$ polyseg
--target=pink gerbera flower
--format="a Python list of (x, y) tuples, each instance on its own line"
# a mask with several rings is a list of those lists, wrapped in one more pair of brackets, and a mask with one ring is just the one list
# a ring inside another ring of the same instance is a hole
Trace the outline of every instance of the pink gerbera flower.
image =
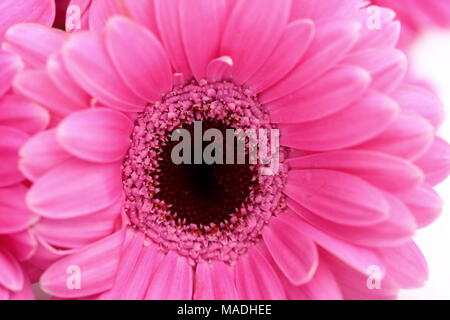
[[(426, 90), (410, 85), (403, 80), (407, 67), (405, 56), (395, 48), (400, 31), (391, 11), (382, 9), (383, 29), (365, 29), (367, 17), (361, 1), (267, 0), (249, 1), (171, 0), (139, 1), (93, 1), (88, 12), (90, 30), (69, 35), (53, 30), (20, 25), (8, 30), (7, 42), (35, 69), (23, 71), (15, 80), (15, 91), (47, 107), (52, 116), (54, 128), (38, 134), (21, 149), (21, 170), (34, 183), (27, 196), (27, 205), (42, 218), (36, 226), (40, 242), (49, 248), (68, 250), (63, 258), (50, 265), (41, 278), (41, 286), (46, 292), (60, 298), (139, 299), (317, 299), (394, 298), (399, 288), (412, 288), (422, 285), (427, 278), (426, 262), (411, 238), (416, 230), (431, 223), (440, 213), (441, 201), (432, 188), (449, 174), (449, 145), (434, 134), (444, 118), (439, 100)], [(209, 128), (280, 129), (280, 169), (274, 176), (261, 175), (261, 165), (174, 165), (170, 156), (172, 132), (179, 127), (190, 129), (196, 119)], [(36, 33), (48, 41), (36, 47)], [(26, 34), (28, 43), (16, 41)]]
[[(48, 112), (39, 106), (22, 97), (15, 95), (11, 90), (12, 82), (15, 76), (23, 67), (23, 63), (19, 56), (0, 49), (0, 182), (0, 300), (7, 299), (29, 299), (33, 298), (30, 282), (24, 272), (21, 263), (31, 258), (36, 248), (36, 240), (29, 228), (39, 218), (28, 210), (25, 203), (25, 198), (28, 188), (28, 184), (18, 168), (19, 151), (30, 136), (46, 128), (49, 120)], [(54, 17), (54, 5), (52, 1), (38, 0), (19, 4), (15, 1), (3, 0), (0, 4), (0, 42), (4, 37), (4, 33), (8, 28), (16, 23), (27, 21), (51, 25)]]
[(398, 17), (402, 24), (402, 34), (400, 44), (406, 45), (416, 38), (418, 34), (427, 29), (435, 27), (450, 27), (450, 1), (434, 0), (411, 0), (407, 1), (389, 0), (371, 0), (373, 4), (393, 9), (397, 13)]

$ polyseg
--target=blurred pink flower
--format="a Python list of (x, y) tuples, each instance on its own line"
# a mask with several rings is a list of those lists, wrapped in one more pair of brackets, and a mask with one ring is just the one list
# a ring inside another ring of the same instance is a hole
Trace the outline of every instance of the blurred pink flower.
[[(382, 10), (382, 29), (366, 29), (367, 16), (360, 0), (260, 0), (256, 1), (164, 0), (147, 1), (109, 0), (92, 2), (84, 17), (88, 17), (90, 30), (70, 34), (24, 24), (9, 29), (7, 39), (30, 67), (17, 77), (13, 88), (24, 96), (46, 107), (52, 115), (53, 128), (38, 134), (21, 149), (21, 170), (34, 183), (27, 196), (27, 205), (41, 218), (35, 227), (40, 242), (48, 248), (69, 250), (41, 276), (41, 286), (46, 292), (60, 298), (139, 299), (332, 299), (395, 298), (398, 288), (415, 288), (427, 281), (427, 264), (412, 239), (416, 230), (433, 222), (440, 213), (441, 200), (432, 188), (450, 173), (450, 147), (434, 134), (444, 118), (441, 103), (434, 95), (405, 81), (407, 63), (404, 54), (396, 48), (400, 28), (390, 10)], [(258, 166), (174, 166), (170, 157), (170, 134), (175, 127), (189, 127), (196, 118), (209, 126), (261, 129), (278, 128), (281, 134), (280, 171), (274, 176), (261, 176)], [(81, 271), (79, 291), (67, 287), (68, 268), (75, 266)], [(370, 285), (367, 272), (376, 269), (382, 278), (380, 290)]]
[[(29, 185), (18, 168), (19, 150), (29, 138), (32, 135), (45, 129), (49, 121), (49, 116), (47, 111), (34, 103), (13, 93), (11, 89), (12, 82), (15, 76), (24, 66), (22, 61), (18, 55), (0, 49), (0, 192), (0, 299), (31, 299), (33, 295), (28, 277), (24, 272), (21, 263), (31, 258), (36, 249), (36, 240), (29, 228), (39, 217), (27, 209), (25, 202), (25, 197)], [(54, 17), (54, 6), (53, 1), (41, 0), (23, 2), (4, 0), (0, 4), (0, 41), (4, 39), (4, 34), (7, 29), (14, 24), (27, 21), (51, 25)], [(7, 49), (11, 49), (12, 44), (3, 46)]]
[(425, 30), (438, 27), (445, 28), (450, 27), (450, 1), (440, 0), (410, 0), (406, 1), (390, 0), (372, 0), (373, 4), (393, 9), (397, 13), (398, 17), (402, 24), (402, 31), (400, 43), (403, 46), (410, 44), (417, 36)]

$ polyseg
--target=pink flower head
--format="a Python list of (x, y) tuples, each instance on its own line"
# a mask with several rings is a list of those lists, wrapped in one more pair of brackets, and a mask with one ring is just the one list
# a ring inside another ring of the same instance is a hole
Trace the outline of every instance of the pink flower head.
[[(27, 205), (41, 218), (35, 228), (41, 243), (67, 251), (64, 257), (51, 264), (41, 277), (41, 288), (58, 298), (138, 299), (316, 299), (394, 298), (399, 288), (416, 288), (427, 279), (427, 264), (412, 239), (416, 230), (433, 222), (441, 210), (441, 200), (432, 188), (450, 173), (449, 145), (435, 134), (443, 119), (441, 102), (431, 93), (406, 82), (407, 59), (396, 47), (400, 29), (391, 11), (382, 9), (382, 29), (366, 28), (367, 15), (360, 0), (260, 0), (256, 1), (164, 0), (146, 1), (124, 0), (93, 1), (87, 13), (90, 29), (69, 35), (53, 30), (19, 24), (8, 31), (7, 44), (24, 34), (28, 35), (28, 42), (17, 48), (25, 62), (34, 68), (25, 70), (15, 79), (14, 90), (49, 109), (54, 127), (35, 136), (21, 149), (21, 170), (34, 183), (27, 195)], [(194, 121), (201, 121), (205, 127), (280, 131), (279, 168), (273, 175), (261, 175), (262, 165), (175, 165), (171, 158), (171, 134), (178, 128), (192, 129)], [(36, 46), (36, 33), (47, 39), (44, 45)]]
[(390, 0), (372, 0), (373, 4), (393, 9), (397, 15), (402, 24), (402, 29), (401, 44), (404, 45), (408, 44), (412, 41), (423, 31), (427, 29), (439, 27), (450, 27), (450, 1), (434, 0), (410, 0), (406, 1)]
[[(33, 295), (28, 277), (24, 272), (21, 263), (31, 258), (36, 249), (36, 240), (29, 228), (39, 218), (29, 210), (25, 203), (25, 196), (28, 190), (28, 183), (18, 168), (19, 150), (32, 135), (45, 129), (49, 121), (49, 116), (46, 110), (34, 103), (13, 93), (11, 89), (14, 76), (23, 69), (24, 65), (20, 57), (12, 52), (8, 52), (15, 44), (3, 45), (8, 51), (0, 50), (0, 192), (0, 300), (7, 299), (31, 299)], [(50, 1), (28, 1), (19, 4), (15, 1), (4, 0), (0, 4), (0, 41), (4, 39), (5, 30), (14, 24), (26, 21), (51, 25), (54, 17), (54, 3)]]

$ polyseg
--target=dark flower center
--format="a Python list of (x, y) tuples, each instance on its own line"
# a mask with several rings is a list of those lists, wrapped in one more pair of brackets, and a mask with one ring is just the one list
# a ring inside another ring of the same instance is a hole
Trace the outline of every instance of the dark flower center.
[[(257, 186), (257, 167), (249, 164), (247, 155), (245, 164), (226, 164), (226, 160), (221, 164), (206, 164), (203, 160), (201, 164), (194, 164), (194, 155), (196, 151), (202, 153), (210, 142), (203, 142), (201, 150), (194, 150), (194, 130), (192, 124), (185, 128), (191, 133), (190, 146), (191, 161), (187, 164), (174, 164), (171, 157), (173, 148), (178, 142), (171, 142), (164, 146), (160, 154), (158, 185), (160, 190), (155, 197), (168, 204), (172, 213), (187, 224), (208, 225), (213, 224), (217, 225), (230, 219), (233, 214), (239, 214), (240, 209)], [(212, 121), (205, 121), (203, 125), (203, 133), (207, 130), (212, 128), (220, 130), (225, 138), (226, 128), (223, 123)], [(224, 141), (222, 151), (224, 159), (228, 150), (226, 141)], [(237, 154), (237, 148), (234, 144), (234, 154)]]
[[(250, 140), (236, 139), (234, 145), (229, 142), (227, 133), (230, 129), (246, 131), (269, 132), (272, 128), (267, 114), (251, 91), (226, 81), (213, 83), (194, 81), (177, 87), (158, 102), (148, 105), (145, 110), (137, 115), (130, 148), (122, 166), (125, 197), (125, 210), (131, 227), (145, 234), (146, 238), (156, 244), (164, 251), (174, 250), (189, 259), (193, 265), (201, 261), (217, 260), (232, 263), (247, 251), (249, 246), (257, 244), (261, 238), (261, 231), (272, 217), (285, 209), (285, 202), (282, 190), (285, 183), (287, 168), (283, 163), (284, 149), (279, 150), (280, 169), (272, 175), (262, 175), (262, 164), (254, 160)], [(174, 161), (174, 150), (183, 140), (173, 141), (173, 134), (181, 130), (188, 133), (191, 144), (178, 154), (184, 161)], [(217, 136), (201, 139), (210, 129), (215, 129)], [(195, 127), (198, 123), (202, 124), (199, 143), (195, 143), (199, 137)], [(212, 142), (217, 142), (221, 147), (206, 151)], [(248, 147), (243, 150), (238, 148), (239, 141)], [(208, 154), (215, 159), (212, 163), (204, 157)], [(231, 151), (234, 157), (228, 157)], [(189, 156), (184, 157), (185, 150)], [(201, 159), (197, 161), (198, 153)]]

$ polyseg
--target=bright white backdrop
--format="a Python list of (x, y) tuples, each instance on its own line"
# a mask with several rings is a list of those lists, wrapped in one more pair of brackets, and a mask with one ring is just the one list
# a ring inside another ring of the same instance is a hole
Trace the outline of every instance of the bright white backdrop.
[[(422, 250), (429, 264), (430, 278), (424, 288), (413, 290), (403, 291), (400, 295), (400, 299), (450, 299), (450, 179), (438, 186), (438, 190), (445, 202), (444, 210), (440, 218), (433, 224), (423, 230), (419, 231), (416, 237), (416, 242)], [(413, 68), (417, 74), (423, 77), (432, 83), (435, 87), (446, 106), (447, 118), (441, 130), (440, 135), (450, 142), (450, 32), (434, 31), (427, 34), (415, 44), (411, 56)]]

